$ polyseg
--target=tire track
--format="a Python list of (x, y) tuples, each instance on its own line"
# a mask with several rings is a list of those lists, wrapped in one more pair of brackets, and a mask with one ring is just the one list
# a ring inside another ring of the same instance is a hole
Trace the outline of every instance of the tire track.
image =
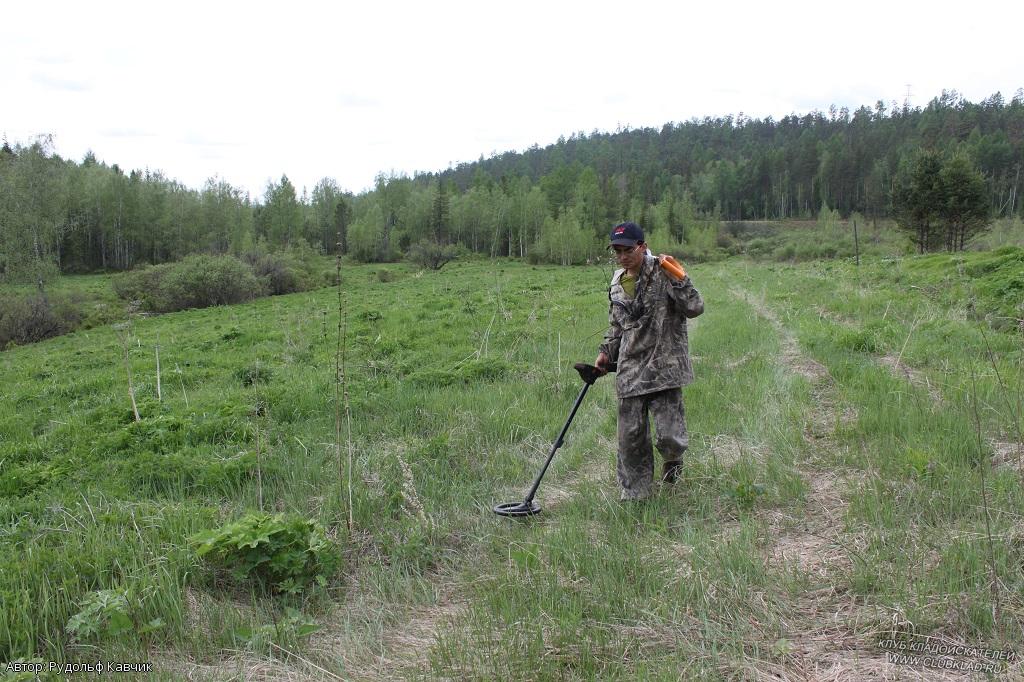
[(803, 436), (809, 451), (798, 471), (807, 484), (805, 512), (799, 519), (778, 513), (769, 524), (773, 536), (765, 561), (781, 570), (798, 570), (815, 588), (795, 598), (784, 620), (785, 634), (781, 641), (782, 663), (758, 661), (751, 671), (755, 678), (780, 680), (963, 679), (961, 675), (942, 670), (895, 666), (877, 645), (887, 616), (878, 608), (861, 603), (850, 594), (849, 576), (859, 550), (854, 539), (842, 531), (850, 489), (863, 484), (867, 474), (854, 472), (834, 473), (831, 454), (839, 447), (832, 434), (837, 424), (856, 419), (849, 410), (838, 411), (835, 396), (835, 382), (826, 368), (803, 353), (796, 338), (767, 303), (743, 288), (731, 287), (731, 294), (751, 307), (756, 314), (770, 323), (781, 345), (780, 363), (789, 374), (804, 377), (810, 384), (815, 407), (809, 413)]

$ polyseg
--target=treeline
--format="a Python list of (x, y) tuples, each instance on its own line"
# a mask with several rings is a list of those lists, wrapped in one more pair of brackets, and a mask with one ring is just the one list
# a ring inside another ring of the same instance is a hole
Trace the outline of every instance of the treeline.
[(101, 163), (89, 152), (80, 164), (54, 154), (50, 137), (42, 137), (27, 145), (11, 145), (5, 140), (0, 150), (0, 280), (37, 282), (57, 274), (130, 269), (138, 265), (177, 261), (192, 253), (243, 255), (281, 250), (304, 243), (321, 250), (334, 250), (339, 229), (345, 230), (353, 197), (342, 192), (334, 181), (325, 177), (310, 193), (299, 196), (287, 176), (268, 184), (262, 204), (221, 178), (210, 178), (200, 190), (189, 188), (157, 171), (124, 171), (116, 164)]
[[(719, 221), (810, 219), (835, 210), (842, 218), (858, 214), (873, 222), (883, 218), (895, 218), (921, 248), (963, 248), (965, 238), (984, 229), (989, 219), (1023, 214), (1018, 192), (1024, 183), (1024, 90), (1007, 103), (998, 93), (975, 105), (947, 91), (923, 108), (877, 105), (850, 111), (842, 109), (788, 116), (779, 121), (740, 116), (698, 120), (651, 129), (573, 135), (546, 147), (506, 153), (433, 174), (379, 180), (375, 190), (356, 201), (352, 231), (353, 253), (366, 260), (389, 259), (419, 239), (455, 241), (476, 252), (563, 263), (577, 263), (600, 254), (608, 226), (627, 218), (641, 223), (661, 249), (680, 249), (695, 260), (738, 249), (733, 237)], [(924, 192), (915, 174), (924, 155), (953, 169), (939, 190)], [(970, 195), (970, 222), (965, 222), (964, 200)], [(921, 220), (928, 222), (927, 237), (919, 237)], [(955, 237), (938, 238), (941, 230)]]
[(918, 152), (931, 151), (947, 157), (962, 151), (985, 177), (987, 198), (996, 217), (1022, 213), (1019, 193), (1024, 181), (1024, 90), (1018, 90), (1010, 103), (997, 93), (975, 105), (952, 91), (945, 91), (922, 109), (877, 102), (872, 109), (864, 105), (852, 112), (843, 107), (780, 118), (753, 119), (740, 115), (665, 124), (660, 130), (652, 128), (574, 134), (542, 149), (536, 145), (523, 153), (511, 152), (460, 165), (441, 174), (462, 192), (479, 183), (480, 174), (490, 178), (523, 177), (542, 185), (554, 211), (571, 203), (571, 189), (586, 168), (595, 170), (600, 190), (623, 212), (634, 199), (646, 206), (658, 203), (680, 183), (690, 190), (696, 211), (730, 220), (764, 220), (814, 217), (823, 204), (847, 216), (855, 211), (869, 217), (892, 217), (892, 185), (901, 174), (908, 172)]
[[(456, 245), (476, 253), (573, 264), (599, 255), (608, 226), (625, 219), (637, 220), (662, 248), (681, 247), (692, 258), (709, 257), (731, 247), (719, 221), (813, 218), (825, 210), (874, 219), (907, 217), (911, 212), (900, 189), (912, 186), (922, 153), (966, 164), (965, 173), (980, 176), (986, 217), (1022, 215), (1019, 192), (1024, 180), (1024, 90), (1007, 103), (998, 93), (976, 104), (948, 91), (922, 108), (874, 106), (786, 116), (780, 120), (737, 117), (712, 118), (609, 133), (576, 134), (548, 146), (501, 154), (440, 172), (397, 177), (378, 176), (375, 188), (357, 197), (344, 192), (328, 177), (300, 194), (286, 176), (269, 184), (260, 201), (216, 177), (199, 189), (190, 189), (158, 172), (120, 169), (88, 155), (79, 163), (58, 157), (48, 139), (0, 147), (0, 280), (36, 281), (58, 273), (131, 268), (139, 264), (176, 261), (191, 253), (238, 254), (280, 249), (304, 242), (325, 253), (343, 252), (363, 261), (393, 260), (424, 244)], [(915, 208), (918, 227), (926, 213)], [(954, 242), (962, 247), (964, 228)]]

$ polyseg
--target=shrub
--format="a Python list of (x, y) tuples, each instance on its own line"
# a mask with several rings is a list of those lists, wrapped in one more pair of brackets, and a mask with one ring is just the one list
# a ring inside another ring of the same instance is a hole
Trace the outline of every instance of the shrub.
[(263, 586), (282, 592), (297, 593), (314, 581), (322, 587), (340, 566), (340, 556), (337, 546), (327, 538), (322, 527), (316, 522), (293, 515), (257, 513), (251, 514), (217, 529), (198, 534), (192, 538), (200, 557), (208, 557), (219, 570), (227, 572), (230, 577), (239, 582), (254, 580)]
[(318, 264), (315, 253), (304, 240), (283, 251), (269, 252), (262, 240), (257, 246), (242, 255), (241, 259), (250, 265), (255, 275), (263, 284), (266, 291), (271, 295), (278, 295), (306, 291), (320, 284), (330, 282), (330, 275), (317, 271)]
[(153, 310), (164, 309), (169, 304), (161, 298), (165, 287), (164, 281), (168, 273), (175, 267), (174, 262), (155, 266), (144, 266), (118, 276), (113, 279), (112, 287), (119, 298), (130, 301), (149, 302), (148, 307)]
[(66, 297), (48, 296), (41, 293), (33, 293), (29, 295), (0, 300), (0, 349), (10, 345), (31, 343), (70, 332), (80, 323), (82, 316), (72, 301)]
[(715, 241), (715, 247), (728, 251), (735, 247), (735, 240), (726, 229), (721, 229), (716, 236)]
[(779, 261), (786, 261), (793, 260), (796, 255), (796, 248), (791, 244), (786, 244), (788, 245), (778, 247), (774, 250), (772, 255), (774, 260)]
[(264, 292), (252, 271), (236, 258), (229, 256), (192, 255), (180, 262), (168, 275), (165, 281), (167, 290), (175, 309), (198, 308), (244, 302), (257, 297)]
[(123, 275), (115, 280), (114, 287), (119, 296), (131, 300), (140, 300), (146, 309), (156, 312), (169, 312), (191, 308), (199, 308), (243, 302), (262, 295), (265, 290), (250, 268), (239, 259), (229, 256), (192, 255), (177, 263), (150, 267)]
[(407, 258), (421, 267), (439, 271), (446, 263), (456, 259), (456, 248), (450, 245), (442, 245), (432, 241), (424, 239), (411, 245), (407, 253)]
[(755, 259), (764, 259), (771, 255), (775, 247), (775, 241), (768, 238), (759, 237), (751, 240), (746, 246), (746, 254)]
[(254, 274), (262, 283), (266, 291), (271, 295), (278, 295), (298, 292), (308, 289), (297, 267), (284, 254), (267, 254), (257, 259), (251, 266)]

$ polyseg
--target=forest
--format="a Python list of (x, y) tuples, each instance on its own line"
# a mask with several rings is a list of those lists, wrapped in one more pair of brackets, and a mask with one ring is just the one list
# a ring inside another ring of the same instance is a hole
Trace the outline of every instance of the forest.
[(396, 260), (420, 243), (448, 245), (482, 255), (528, 258), (535, 262), (580, 263), (599, 254), (606, 227), (624, 219), (634, 219), (667, 244), (683, 246), (694, 259), (714, 253), (722, 221), (808, 220), (821, 215), (860, 216), (865, 221), (896, 219), (922, 250), (963, 248), (966, 221), (954, 216), (945, 236), (928, 227), (940, 217), (920, 214), (945, 198), (927, 190), (908, 196), (928, 172), (961, 175), (979, 197), (981, 221), (1022, 215), (1020, 192), (1024, 162), (1024, 90), (1007, 102), (999, 92), (975, 104), (948, 90), (921, 108), (894, 103), (787, 115), (779, 120), (729, 116), (608, 132), (576, 133), (546, 146), (506, 152), (439, 171), (397, 176), (378, 175), (374, 189), (355, 196), (331, 178), (323, 178), (312, 188), (296, 188), (286, 175), (268, 183), (262, 198), (253, 197), (221, 177), (212, 177), (200, 188), (187, 187), (156, 169), (127, 169), (100, 160), (91, 152), (78, 162), (55, 154), (52, 136), (0, 147), (0, 281), (43, 282), (59, 274), (127, 270), (139, 265), (173, 262), (193, 253), (234, 254), (306, 245), (324, 254), (341, 252), (363, 262)]

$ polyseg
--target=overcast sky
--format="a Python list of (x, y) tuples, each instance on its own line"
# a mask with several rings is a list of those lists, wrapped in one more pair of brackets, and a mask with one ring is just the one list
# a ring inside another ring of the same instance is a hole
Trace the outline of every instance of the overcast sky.
[(661, 125), (670, 121), (740, 113), (761, 117), (905, 100), (909, 83), (912, 105), (922, 105), (945, 89), (954, 89), (975, 102), (1000, 90), (1008, 102), (1024, 83), (1024, 2), (980, 0), (953, 3), (849, 2), (532, 2), (369, 2), (353, 3), (97, 2), (5, 2), (0, 21), (0, 130), (12, 142), (26, 143), (36, 134), (52, 133), (59, 154), (79, 160), (88, 148), (109, 164), (158, 170), (196, 189), (214, 174), (260, 198), (268, 181), (286, 173), (300, 191), (327, 176), (354, 193), (370, 187), (377, 172), (433, 171), (498, 152), (548, 144), (572, 132)]

